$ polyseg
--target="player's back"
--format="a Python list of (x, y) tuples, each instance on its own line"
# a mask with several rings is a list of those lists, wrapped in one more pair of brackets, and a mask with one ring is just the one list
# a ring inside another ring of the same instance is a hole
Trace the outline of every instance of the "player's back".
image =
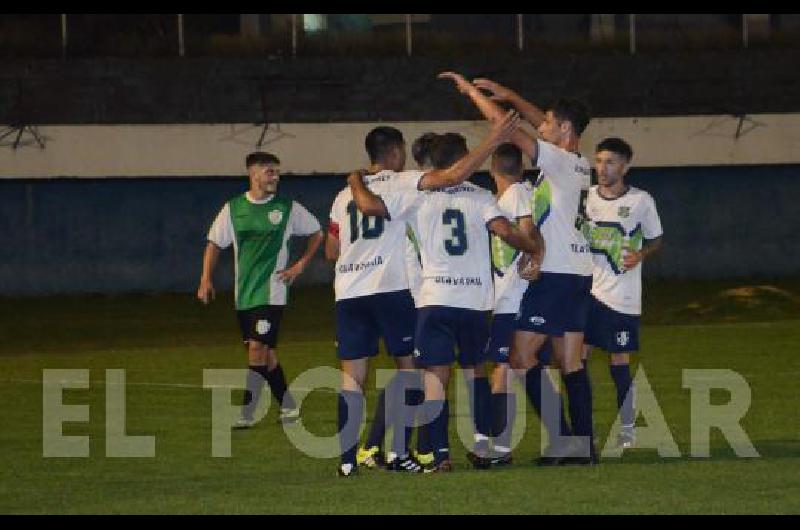
[(487, 223), (493, 219), (502, 216), (489, 192), (468, 182), (460, 185), (426, 193), (418, 208), (415, 221), (419, 233), (421, 258), (423, 267), (420, 306), (445, 306), (485, 311), (493, 307), (493, 290), (489, 237)]
[[(336, 196), (331, 211), (331, 220), (337, 228), (340, 247), (335, 269), (335, 292), (337, 300), (408, 289), (408, 279), (406, 269), (406, 222), (363, 215), (355, 205), (350, 188), (346, 187)], [(397, 172), (387, 170), (365, 177), (365, 181), (370, 190), (377, 194), (406, 189), (409, 185), (407, 179), (416, 182), (422, 173), (417, 171)]]

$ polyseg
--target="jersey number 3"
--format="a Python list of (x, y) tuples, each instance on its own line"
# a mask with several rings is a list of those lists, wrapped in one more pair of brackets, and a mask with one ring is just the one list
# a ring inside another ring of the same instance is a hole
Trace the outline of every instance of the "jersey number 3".
[(467, 244), (466, 225), (464, 215), (460, 210), (452, 209), (446, 209), (443, 213), (442, 218), (443, 224), (449, 227), (451, 231), (449, 238), (444, 240), (444, 247), (448, 254), (458, 256), (463, 255), (467, 249)]

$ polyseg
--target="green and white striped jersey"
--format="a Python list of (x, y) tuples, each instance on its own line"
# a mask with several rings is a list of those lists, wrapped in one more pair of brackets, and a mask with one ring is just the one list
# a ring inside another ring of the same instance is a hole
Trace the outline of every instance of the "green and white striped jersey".
[(217, 216), (208, 233), (208, 240), (223, 249), (233, 245), (235, 270), (235, 301), (237, 310), (243, 310), (262, 305), (285, 305), (287, 300), (287, 285), (275, 274), (286, 267), (289, 252), (288, 241), (292, 235), (307, 236), (320, 230), (319, 221), (298, 202), (273, 195), (258, 201), (251, 199), (247, 192), (227, 202)]

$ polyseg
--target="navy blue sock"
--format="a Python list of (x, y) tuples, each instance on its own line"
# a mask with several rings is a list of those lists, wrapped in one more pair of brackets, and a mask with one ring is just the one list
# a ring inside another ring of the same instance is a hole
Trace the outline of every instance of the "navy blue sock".
[(428, 423), (428, 428), (431, 446), (434, 454), (434, 461), (437, 464), (449, 458), (448, 426), (449, 420), (449, 405), (447, 400), (426, 400), (424, 405), (426, 410), (426, 419), (434, 419)]
[(494, 444), (495, 449), (502, 452), (510, 451), (513, 431), (513, 425), (516, 414), (516, 394), (512, 393), (494, 393), (491, 395), (492, 415), (492, 435), (495, 437)]
[(270, 387), (270, 388), (278, 403), (283, 408), (288, 408), (292, 409), (296, 408), (296, 404), (290, 393), (287, 390), (287, 383), (284, 373), (280, 364), (278, 364), (272, 371), (266, 371), (266, 366), (263, 375)]
[(429, 427), (425, 422), (426, 417), (426, 413), (424, 401), (424, 391), (416, 391), (417, 393), (415, 397), (411, 398), (412, 402), (422, 405), (421, 410), (418, 414), (417, 429), (417, 451), (422, 454), (427, 454), (432, 452), (432, 448), (430, 440)]
[[(629, 364), (623, 365), (610, 365), (610, 371), (616, 387), (618, 407), (622, 426), (633, 426), (635, 422), (635, 415), (633, 395), (633, 387)], [(631, 395), (626, 402), (626, 397), (630, 393)]]
[(385, 434), (386, 432), (386, 398), (385, 400), (386, 389), (382, 389), (379, 394), (376, 405), (373, 419), (365, 446), (368, 448), (376, 446), (382, 449)]
[(338, 427), (340, 442), (342, 464), (348, 464), (356, 465), (356, 453), (358, 445), (358, 440), (361, 422), (363, 418), (364, 400), (363, 393), (343, 390), (338, 394)]
[(569, 407), (571, 420), (574, 434), (577, 436), (593, 437), (592, 413), (592, 401), (588, 378), (585, 370), (580, 370), (563, 376), (569, 399)]
[(250, 365), (246, 381), (246, 388), (244, 400), (242, 408), (242, 418), (249, 420), (253, 420), (255, 411), (261, 396), (264, 383), (264, 378), (263, 374), (266, 373), (266, 366), (260, 366)]
[[(540, 363), (526, 371), (525, 384), (526, 392), (536, 412), (542, 420), (550, 440), (554, 439), (556, 435), (567, 436), (571, 435), (572, 430), (567, 422), (563, 411), (564, 407), (563, 398), (556, 390), (548, 376), (542, 377), (544, 368)], [(557, 407), (560, 413), (558, 419), (550, 417), (542, 417), (542, 404), (545, 399), (551, 402), (558, 402)], [(544, 378), (544, 384), (541, 383)]]
[(489, 384), (488, 377), (474, 377), (475, 393), (475, 411), (474, 415), (475, 431), (479, 436), (475, 444), (475, 451), (480, 454), (488, 453), (489, 445), (489, 437), (491, 434), (491, 388)]

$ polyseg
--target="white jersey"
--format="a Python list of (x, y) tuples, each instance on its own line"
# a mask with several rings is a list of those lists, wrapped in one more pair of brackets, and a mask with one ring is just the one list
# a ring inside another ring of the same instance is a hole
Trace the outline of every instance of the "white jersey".
[(413, 220), (409, 219), (407, 226), (406, 263), (406, 269), (410, 291), (415, 303), (415, 307), (419, 307), (419, 297), (422, 280), (422, 269), (419, 252), (418, 240), (414, 226)]
[(468, 182), (457, 186), (426, 192), (409, 191), (384, 197), (384, 201), (391, 216), (401, 215), (410, 209), (416, 209), (415, 221), (418, 232), (422, 266), (422, 285), (419, 298), (419, 307), (440, 306), (486, 311), (493, 308), (493, 289), (489, 237), (487, 225), (491, 220), (504, 216), (497, 206), (491, 193)]
[[(332, 229), (338, 231), (340, 251), (335, 268), (335, 299), (341, 300), (381, 293), (409, 289), (406, 259), (407, 229), (405, 220), (365, 216), (357, 210), (349, 185), (337, 195), (331, 208), (330, 217)], [(364, 181), (373, 193), (381, 195), (394, 191), (414, 189), (423, 173), (419, 171), (396, 172), (386, 170), (365, 177)]]
[(616, 311), (637, 316), (641, 313), (641, 264), (628, 271), (623, 271), (623, 258), (626, 248), (638, 251), (642, 248), (643, 239), (653, 239), (662, 235), (662, 227), (653, 198), (645, 191), (632, 187), (621, 196), (615, 199), (606, 199), (599, 194), (597, 185), (591, 187), (588, 197), (586, 211), (590, 221), (589, 236), (594, 262), (592, 293), (596, 298)]
[(590, 186), (591, 173), (589, 162), (579, 154), (569, 152), (543, 140), (538, 140), (538, 158), (532, 161), (533, 165), (540, 168), (541, 173), (535, 185), (532, 208), (534, 220), (542, 235), (545, 242), (545, 255), (541, 270), (547, 272), (588, 276), (592, 274), (592, 261), (588, 243), (584, 235), (580, 230), (582, 215), (582, 201)]
[[(494, 314), (500, 314), (517, 313), (524, 292), (530, 283), (520, 277), (517, 268), (521, 252), (509, 245), (496, 235), (491, 235), (492, 262), (494, 275)], [(498, 207), (505, 216), (514, 221), (522, 217), (528, 217), (532, 215), (531, 206), (533, 188), (529, 181), (515, 183), (508, 187), (503, 194), (497, 200)]]

